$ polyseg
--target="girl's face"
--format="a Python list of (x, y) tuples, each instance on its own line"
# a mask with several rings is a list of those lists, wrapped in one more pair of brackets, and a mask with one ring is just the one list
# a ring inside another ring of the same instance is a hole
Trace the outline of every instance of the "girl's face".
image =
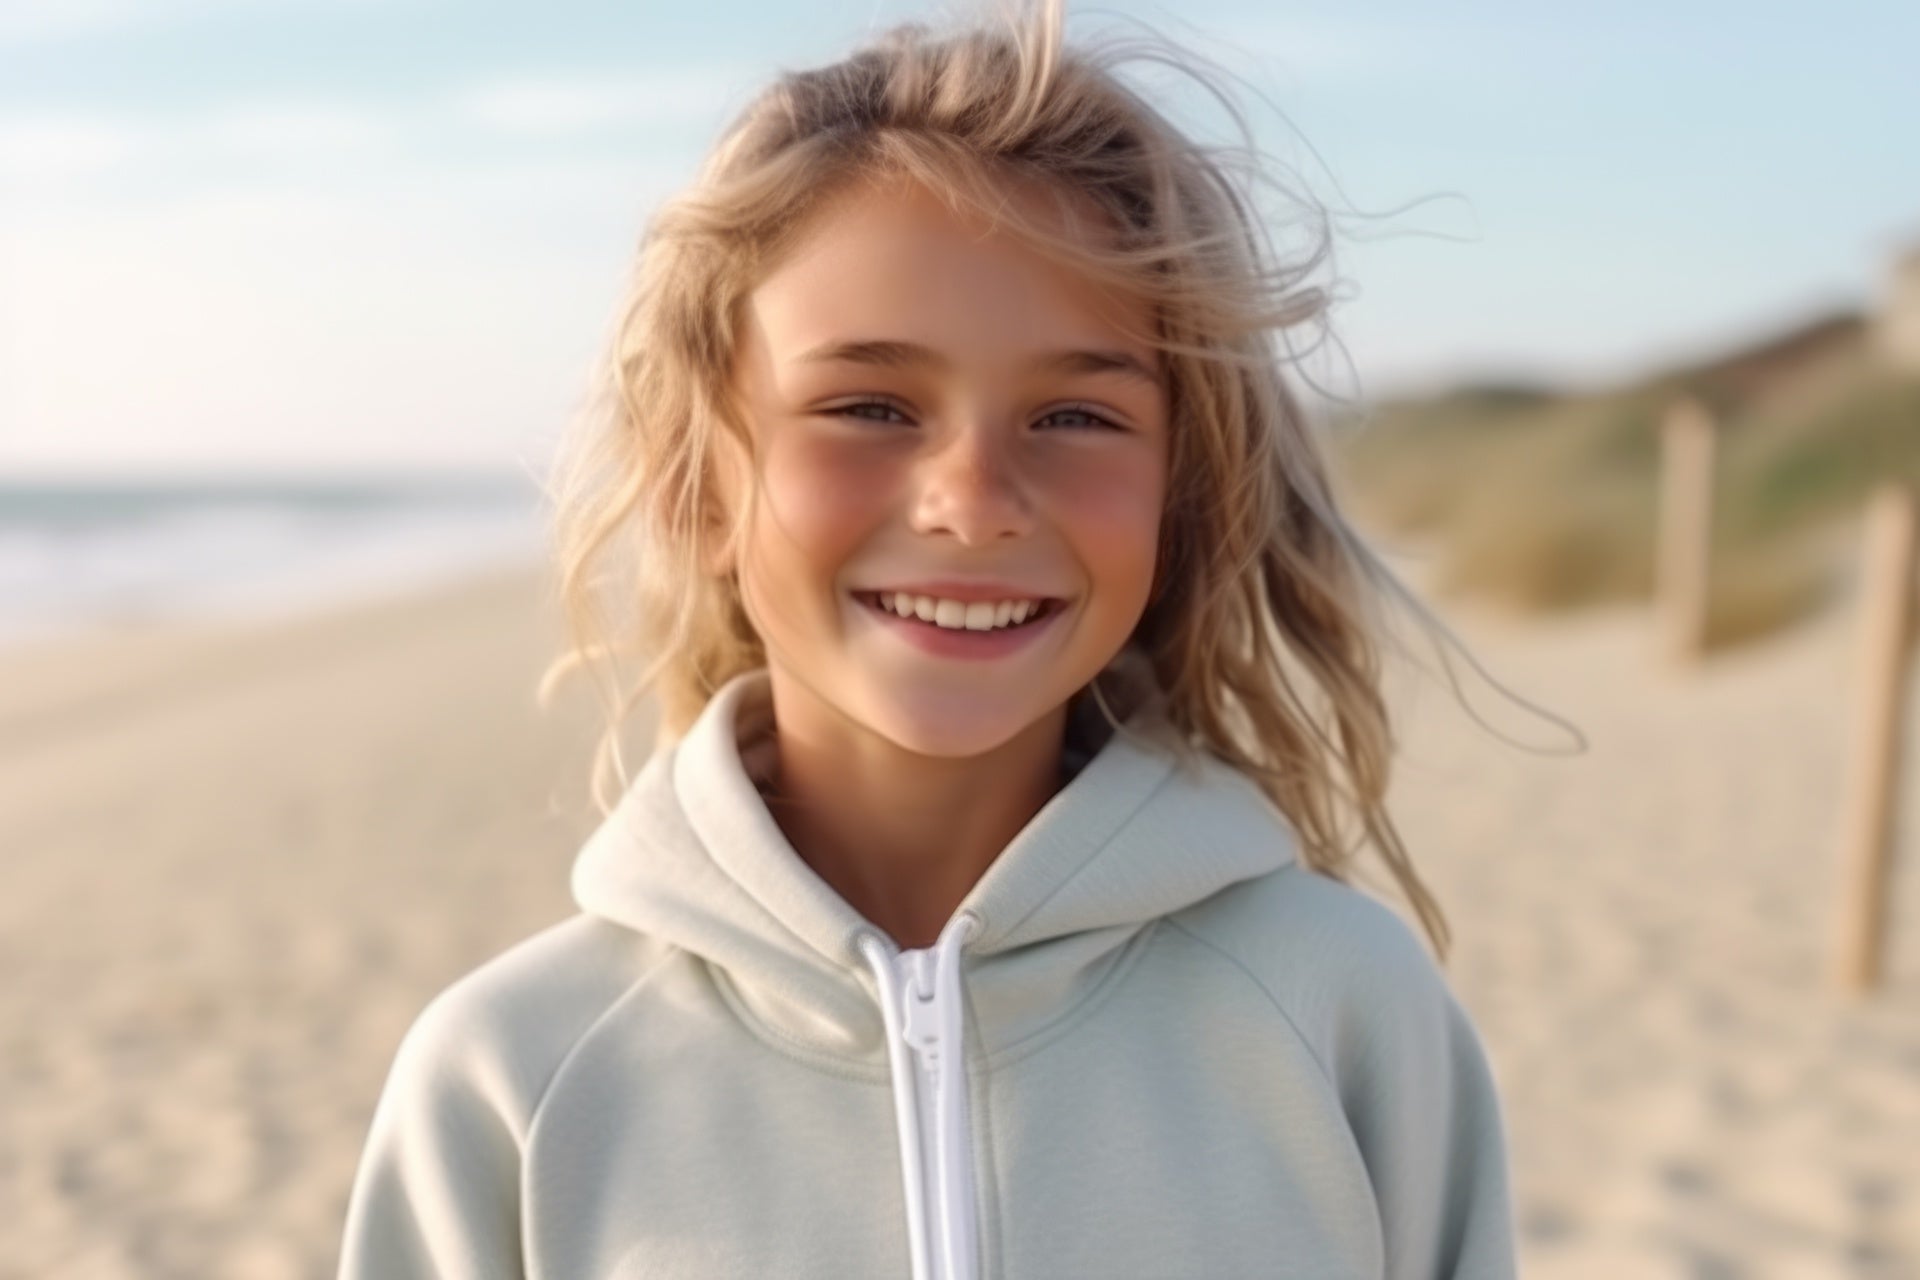
[[(761, 459), (761, 488), (739, 570), (745, 606), (765, 644), (776, 693), (842, 716), (920, 755), (980, 756), (1061, 709), (1123, 647), (1148, 602), (1166, 485), (1168, 406), (1156, 351), (1134, 335), (1152, 331), (1143, 303), (1116, 301), (1009, 237), (958, 217), (922, 187), (903, 185), (844, 194), (746, 301), (736, 386)], [(871, 602), (873, 593), (948, 583), (981, 585), (993, 599), (1050, 598), (1052, 611), (1019, 644), (979, 643), (981, 632), (913, 633), (932, 624), (886, 617)]]

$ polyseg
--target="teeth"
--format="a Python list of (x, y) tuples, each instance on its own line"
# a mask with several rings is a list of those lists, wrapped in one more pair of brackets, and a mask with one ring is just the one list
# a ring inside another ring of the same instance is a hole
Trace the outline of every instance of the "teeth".
[(878, 593), (875, 598), (881, 608), (905, 618), (917, 618), (945, 628), (984, 631), (1021, 623), (1039, 610), (1039, 601), (964, 602), (900, 593)]

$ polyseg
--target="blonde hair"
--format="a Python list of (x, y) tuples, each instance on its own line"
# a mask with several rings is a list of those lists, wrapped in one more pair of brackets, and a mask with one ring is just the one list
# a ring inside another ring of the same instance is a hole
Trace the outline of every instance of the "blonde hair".
[[(1447, 631), (1367, 548), (1337, 510), (1319, 449), (1283, 374), (1275, 337), (1324, 315), (1328, 293), (1308, 281), (1328, 253), (1325, 237), (1301, 261), (1279, 262), (1235, 167), (1246, 154), (1194, 144), (1116, 75), (1119, 64), (1140, 57), (1188, 72), (1241, 120), (1229, 97), (1160, 41), (1065, 48), (1061, 4), (1054, 0), (950, 32), (898, 25), (840, 62), (781, 76), (740, 112), (690, 186), (651, 218), (591, 401), (563, 449), (551, 483), (561, 595), (573, 642), (542, 680), (542, 701), (568, 670), (635, 652), (646, 664), (636, 680), (612, 684), (608, 727), (595, 758), (593, 792), (604, 813), (609, 765), (627, 782), (617, 739), (622, 721), (645, 696), (657, 697), (661, 745), (683, 734), (721, 683), (767, 660), (731, 577), (714, 568), (739, 542), (745, 510), (727, 510), (719, 474), (753, 446), (731, 396), (738, 307), (829, 199), (855, 181), (909, 177), (1101, 283), (1151, 303), (1171, 396), (1169, 482), (1154, 586), (1130, 645), (1145, 653), (1180, 738), (1251, 776), (1296, 829), (1306, 865), (1344, 883), (1353, 854), (1336, 826), (1342, 810), (1357, 814), (1445, 963), (1450, 934), (1440, 906), (1414, 870), (1384, 805), (1394, 740), (1381, 690), (1378, 598), (1391, 591), (1440, 632)], [(1003, 197), (1011, 181), (1052, 196), (1054, 219), (1031, 217)], [(1097, 209), (1105, 235), (1079, 234), (1085, 209)]]

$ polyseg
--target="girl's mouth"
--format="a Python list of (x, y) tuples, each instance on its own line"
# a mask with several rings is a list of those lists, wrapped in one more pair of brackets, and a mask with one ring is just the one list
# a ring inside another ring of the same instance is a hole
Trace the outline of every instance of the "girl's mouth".
[(949, 632), (959, 635), (989, 635), (1007, 631), (1017, 631), (1047, 619), (1064, 606), (1064, 601), (1052, 598), (1043, 599), (1019, 622), (1012, 622), (983, 629), (960, 627), (944, 627), (916, 616), (906, 616), (882, 604), (877, 593), (854, 592), (853, 597), (867, 607), (897, 621), (919, 625), (931, 630)]
[(944, 659), (984, 660), (1004, 658), (1035, 646), (1057, 629), (1054, 623), (1067, 611), (1069, 601), (1048, 598), (1018, 624), (1011, 623), (983, 630), (944, 627), (917, 617), (907, 618), (882, 605), (876, 593), (857, 592), (852, 595), (885, 633), (909, 644), (925, 654)]

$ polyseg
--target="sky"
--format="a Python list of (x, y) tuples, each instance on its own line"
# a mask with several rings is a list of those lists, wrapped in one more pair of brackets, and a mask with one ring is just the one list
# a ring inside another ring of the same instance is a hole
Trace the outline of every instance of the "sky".
[[(830, 61), (881, 27), (951, 11), (908, 0), (710, 0), (706, 3), (455, 0), (0, 0), (0, 478), (541, 469), (579, 402), (649, 210), (687, 180), (731, 113), (774, 73)], [(1360, 404), (1489, 377), (1596, 386), (1767, 336), (1828, 308), (1874, 306), (1891, 255), (1920, 238), (1920, 5), (1908, 0), (1785, 4), (1616, 1), (1603, 5), (1207, 0), (1152, 4), (1073, 5), (1072, 32), (1143, 21), (1227, 69), (1282, 186), (1330, 212), (1336, 240), (1320, 280), (1334, 296), (1325, 331), (1295, 372), (1309, 400)], [(1149, 74), (1141, 83), (1197, 137), (1225, 142), (1224, 118), (1194, 95)], [(1276, 207), (1273, 234), (1282, 249), (1304, 247), (1304, 225)]]

